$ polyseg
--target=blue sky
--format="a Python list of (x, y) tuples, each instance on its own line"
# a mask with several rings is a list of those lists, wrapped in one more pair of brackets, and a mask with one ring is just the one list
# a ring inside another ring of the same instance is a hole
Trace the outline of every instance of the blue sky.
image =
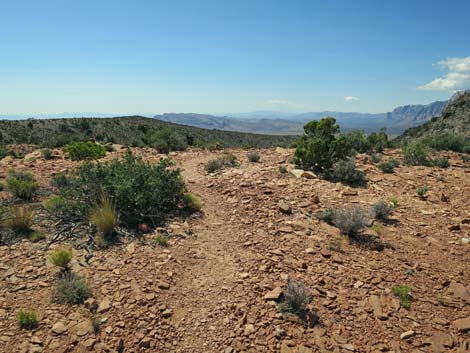
[(455, 89), (470, 88), (470, 1), (366, 0), (347, 1), (285, 0), (152, 1), (64, 0), (2, 1), (0, 16), (0, 114), (31, 113), (56, 113), (68, 111), (87, 111), (108, 113), (217, 112), (236, 112), (260, 110), (279, 110), (296, 112), (329, 110), (373, 112), (383, 112), (404, 104), (421, 104), (448, 98)]

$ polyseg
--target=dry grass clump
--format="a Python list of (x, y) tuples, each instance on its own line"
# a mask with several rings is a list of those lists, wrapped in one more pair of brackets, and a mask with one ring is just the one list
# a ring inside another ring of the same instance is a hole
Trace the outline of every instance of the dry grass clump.
[(111, 239), (116, 232), (116, 228), (118, 224), (118, 218), (117, 213), (113, 204), (108, 198), (104, 197), (101, 201), (101, 204), (94, 209), (90, 217), (90, 221), (95, 225), (100, 235), (106, 240)]

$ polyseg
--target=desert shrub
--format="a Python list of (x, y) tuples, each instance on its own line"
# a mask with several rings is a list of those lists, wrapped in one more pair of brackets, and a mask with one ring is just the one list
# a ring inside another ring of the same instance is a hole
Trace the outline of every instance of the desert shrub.
[(43, 201), (42, 205), (43, 205), (44, 209), (51, 213), (56, 213), (54, 214), (65, 212), (67, 207), (67, 203), (65, 199), (62, 197), (58, 195), (54, 195)]
[(379, 131), (381, 132), (376, 132), (370, 133), (367, 137), (367, 141), (370, 147), (370, 149), (378, 153), (384, 152), (382, 151), (389, 146), (388, 136), (384, 130)]
[(8, 152), (5, 146), (1, 145), (0, 146), (0, 160), (7, 156), (8, 154)]
[(352, 206), (350, 207), (336, 210), (333, 222), (334, 225), (340, 229), (341, 233), (346, 235), (353, 236), (357, 235), (358, 232), (366, 227), (369, 222), (368, 221), (367, 213), (359, 206)]
[(16, 234), (25, 234), (31, 232), (31, 227), (33, 223), (33, 218), (34, 214), (32, 210), (27, 207), (18, 206), (16, 207), (11, 207), (6, 213), (3, 218), (3, 224), (6, 228), (11, 230)]
[(435, 150), (445, 150), (459, 152), (463, 152), (466, 146), (469, 146), (470, 144), (465, 136), (452, 133), (438, 133), (430, 136), (426, 137), (421, 140), (424, 144)]
[(425, 145), (419, 142), (411, 142), (403, 148), (404, 157), (404, 161), (406, 165), (416, 166), (421, 165), (426, 166), (430, 165), (429, 152), (430, 154), (429, 148)]
[(446, 158), (440, 158), (432, 160), (432, 165), (441, 168), (448, 168), (450, 165), (449, 160)]
[(196, 196), (192, 194), (188, 193), (183, 195), (183, 201), (185, 208), (186, 208), (192, 211), (199, 211), (201, 210), (203, 205), (202, 204), (201, 200)]
[(42, 240), (46, 239), (46, 235), (44, 233), (40, 232), (32, 232), (29, 236), (28, 240), (29, 239), (32, 242), (38, 242)]
[(329, 224), (333, 224), (335, 218), (336, 212), (336, 210), (332, 208), (327, 208), (327, 209), (321, 212), (318, 216), (319, 219)]
[(99, 233), (105, 240), (109, 240), (115, 233), (118, 222), (118, 218), (113, 203), (106, 197), (102, 197), (100, 205), (95, 208), (92, 212), (90, 216), (90, 220), (96, 227)]
[(403, 285), (395, 285), (392, 289), (392, 293), (399, 298), (401, 306), (407, 309), (409, 309), (411, 305), (411, 289), (409, 286)]
[(168, 237), (164, 235), (160, 234), (156, 236), (155, 235), (154, 241), (156, 245), (163, 247), (168, 247), (169, 243)]
[(334, 164), (341, 160), (345, 159), (351, 155), (352, 151), (351, 147), (346, 137), (339, 135), (339, 128), (334, 118), (329, 117), (317, 121), (315, 120), (308, 123), (304, 126), (304, 130), (305, 134), (299, 139), (295, 153), (295, 162), (298, 166), (306, 169), (310, 169), (321, 172), (325, 172), (331, 170)]
[(0, 182), (0, 192), (4, 190), (5, 188), (5, 184)]
[(301, 281), (289, 280), (286, 287), (283, 291), (283, 299), (279, 306), (280, 311), (299, 315), (306, 310), (307, 305), (311, 302), (311, 294), (307, 287)]
[(328, 240), (327, 248), (332, 251), (338, 252), (342, 252), (343, 250), (343, 238), (340, 236)]
[(37, 327), (39, 322), (37, 312), (33, 310), (22, 309), (18, 311), (17, 316), (18, 323), (20, 327), (20, 328), (24, 329), (31, 330)]
[(371, 162), (375, 164), (380, 162), (382, 160), (382, 156), (380, 154), (374, 153), (370, 156), (370, 158)]
[(426, 198), (427, 194), (428, 190), (429, 192), (429, 187), (426, 185), (419, 187), (416, 190), (416, 192), (421, 199), (422, 199)]
[(56, 302), (70, 304), (81, 304), (91, 295), (91, 291), (84, 278), (72, 272), (64, 274), (61, 278), (59, 278), (55, 286), (53, 293), (53, 297)]
[(374, 216), (376, 219), (385, 220), (392, 214), (393, 214), (394, 208), (393, 206), (382, 200), (381, 200), (377, 202), (372, 206), (372, 212)]
[(64, 248), (58, 248), (51, 253), (49, 257), (50, 262), (54, 265), (61, 268), (61, 269), (66, 271), (69, 269), (69, 265), (72, 259), (73, 254), (72, 250)]
[(225, 167), (233, 167), (238, 165), (238, 162), (236, 156), (230, 153), (227, 153), (216, 159), (210, 160), (206, 163), (205, 168), (205, 169), (208, 173), (212, 173)]
[(69, 157), (74, 161), (81, 160), (90, 160), (99, 159), (105, 156), (107, 150), (103, 146), (90, 141), (86, 142), (75, 142), (68, 145), (64, 147), (64, 152), (68, 153)]
[(45, 148), (41, 150), (41, 154), (42, 156), (45, 160), (49, 160), (53, 158), (53, 152), (52, 150), (48, 148)]
[(19, 172), (11, 171), (7, 180), (7, 186), (8, 190), (16, 197), (25, 200), (31, 200), (35, 193), (38, 188), (38, 184), (31, 173), (23, 172)]
[(160, 153), (168, 153), (171, 151), (179, 151), (186, 150), (187, 146), (183, 139), (178, 136), (175, 131), (169, 128), (163, 128), (163, 129), (150, 133), (146, 138), (147, 144), (153, 147)]
[(462, 161), (466, 163), (469, 163), (470, 161), (470, 155), (465, 155), (465, 154), (461, 156)]
[(354, 159), (350, 159), (346, 160), (342, 160), (337, 162), (334, 166), (331, 175), (332, 179), (348, 185), (359, 185), (365, 183), (364, 173), (361, 171), (356, 169), (356, 167)]
[(165, 220), (169, 214), (177, 210), (185, 191), (185, 187), (179, 170), (170, 168), (172, 165), (169, 159), (163, 159), (155, 165), (146, 162), (128, 152), (122, 160), (115, 159), (104, 163), (95, 163), (87, 162), (78, 168), (69, 180), (69, 185), (60, 189), (60, 193), (70, 205), (69, 209), (78, 215), (84, 217), (88, 216), (102, 195), (107, 195), (113, 202), (122, 224), (135, 226), (140, 223), (158, 224)]
[(400, 164), (398, 160), (394, 159), (390, 159), (385, 162), (380, 163), (376, 166), (380, 169), (385, 173), (393, 173), (395, 168), (399, 166)]
[(69, 181), (68, 177), (63, 173), (59, 173), (57, 174), (52, 176), (50, 182), (51, 186), (58, 188), (60, 188), (64, 187), (68, 185)]
[(94, 333), (99, 333), (100, 329), (101, 321), (101, 317), (100, 315), (96, 313), (92, 313), (89, 317), (89, 321)]
[(261, 157), (260, 153), (256, 151), (250, 151), (247, 153), (247, 157), (249, 161), (255, 163), (260, 161)]

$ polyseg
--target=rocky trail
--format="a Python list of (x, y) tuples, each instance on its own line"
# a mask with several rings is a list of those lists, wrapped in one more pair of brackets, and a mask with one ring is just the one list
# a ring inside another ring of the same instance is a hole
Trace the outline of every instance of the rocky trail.
[[(289, 162), (292, 150), (261, 150), (261, 163), (249, 163), (246, 158), (246, 150), (233, 150), (241, 165), (209, 175), (204, 170), (204, 164), (224, 152), (191, 151), (176, 153), (172, 157), (180, 168), (189, 190), (200, 197), (204, 204), (202, 215), (172, 219), (166, 227), (137, 239), (123, 239), (122, 244), (94, 251), (88, 262), (81, 237), (65, 241), (74, 247), (73, 269), (87, 277), (94, 296), (83, 306), (64, 306), (50, 301), (55, 272), (47, 260), (45, 242), (33, 243), (26, 241), (0, 247), (0, 352), (225, 352), (280, 352), (284, 353), (345, 352), (467, 352), (470, 348), (470, 211), (467, 200), (470, 194), (469, 166), (450, 153), (451, 168), (400, 167), (395, 174), (385, 174), (359, 156), (359, 166), (368, 176), (368, 187), (355, 189), (320, 179), (311, 174), (293, 170)], [(357, 205), (367, 208), (378, 200), (398, 199), (399, 204), (390, 222), (377, 222), (365, 232), (367, 241), (355, 243), (340, 235), (338, 229), (318, 220), (315, 214), (327, 208)], [(277, 307), (282, 291), (289, 279), (301, 280), (313, 295), (310, 308), (320, 319), (311, 325), (280, 313)], [(50, 174), (73, 168), (76, 163), (66, 160), (58, 162), (37, 159), (29, 162), (8, 159), (0, 163), (0, 178), (4, 178), (10, 167), (32, 170), (44, 186)], [(35, 307), (40, 314), (40, 326), (32, 332), (19, 330), (15, 316), (17, 309)], [(410, 310), (403, 308), (390, 289), (398, 283), (412, 287), (412, 300)], [(171, 234), (169, 248), (157, 247), (152, 239), (161, 230)], [(100, 319), (100, 332), (93, 332), (89, 318), (91, 309), (96, 309)], [(424, 184), (430, 185), (429, 197), (424, 201), (416, 196), (415, 189)], [(150, 150), (134, 149), (150, 162), (162, 158)], [(51, 231), (49, 222), (41, 219), (40, 228)], [(385, 156), (401, 158), (397, 151), (387, 151)], [(290, 173), (280, 174), (278, 166), (285, 166)], [(118, 150), (105, 158), (112, 158), (121, 154)]]

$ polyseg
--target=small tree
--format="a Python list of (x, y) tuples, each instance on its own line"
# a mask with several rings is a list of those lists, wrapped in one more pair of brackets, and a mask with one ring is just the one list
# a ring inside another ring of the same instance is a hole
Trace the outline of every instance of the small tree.
[(347, 158), (351, 153), (351, 147), (347, 140), (344, 136), (339, 136), (339, 125), (336, 124), (336, 120), (330, 116), (319, 121), (314, 120), (308, 123), (304, 127), (305, 134), (299, 139), (295, 153), (295, 163), (301, 167), (315, 170), (321, 172), (325, 172), (331, 170), (334, 164), (339, 161)]

